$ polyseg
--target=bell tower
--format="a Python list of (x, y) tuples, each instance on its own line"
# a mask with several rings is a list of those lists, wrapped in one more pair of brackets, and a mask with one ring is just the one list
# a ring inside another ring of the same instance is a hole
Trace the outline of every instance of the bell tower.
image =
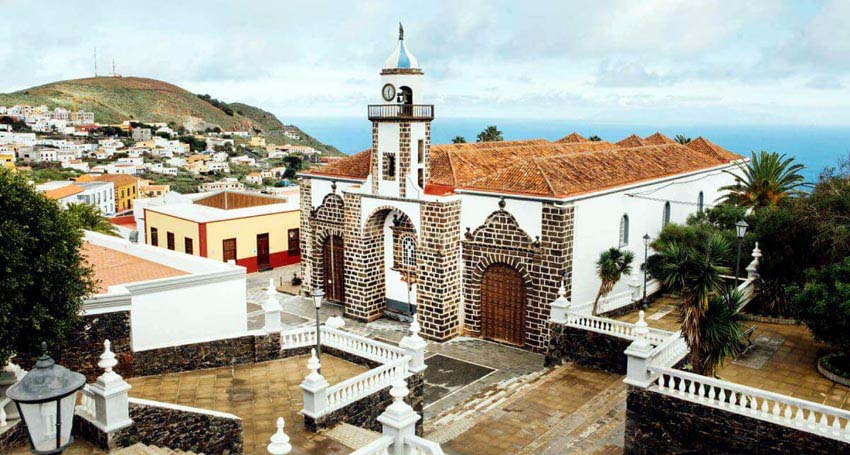
[(416, 198), (422, 194), (429, 177), (430, 129), (434, 114), (433, 105), (424, 104), (423, 91), (423, 73), (416, 59), (405, 46), (403, 26), (399, 23), (399, 36), (396, 48), (386, 61), (382, 70), (379, 104), (368, 105), (368, 116), (372, 124), (373, 139), (372, 152), (372, 193), (391, 197)]

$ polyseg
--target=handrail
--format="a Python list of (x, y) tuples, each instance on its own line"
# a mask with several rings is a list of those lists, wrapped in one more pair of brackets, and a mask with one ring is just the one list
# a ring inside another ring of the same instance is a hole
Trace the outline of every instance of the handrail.
[(409, 435), (404, 438), (405, 447), (411, 450), (403, 453), (410, 455), (444, 455), (440, 444), (414, 435)]
[[(634, 332), (635, 324), (597, 316), (593, 316), (586, 314), (580, 314), (570, 311), (567, 315), (567, 325), (573, 327), (605, 334), (611, 335), (630, 340), (634, 340), (635, 336)], [(657, 346), (669, 338), (674, 333), (665, 330), (650, 328), (647, 337), (650, 343)]]
[(432, 120), (434, 117), (434, 105), (409, 104), (382, 104), (378, 105), (368, 105), (368, 118), (371, 120), (391, 119), (406, 120)]
[(389, 436), (382, 436), (381, 438), (377, 439), (366, 445), (350, 453), (350, 455), (388, 455), (389, 453), (388, 449), (393, 445), (394, 439)]
[(650, 371), (660, 376), (649, 389), (665, 395), (676, 397), (742, 415), (839, 440), (850, 439), (850, 411), (841, 409), (730, 382), (664, 367), (650, 367)]
[(11, 401), (8, 397), (4, 397), (6, 398), (0, 399), (0, 428), (6, 427), (7, 423), (7, 415), (5, 411), (6, 405)]
[(90, 385), (86, 384), (81, 391), (80, 399), (80, 403), (76, 408), (77, 412), (80, 416), (92, 421), (96, 421), (97, 415), (95, 397)]
[(629, 305), (634, 302), (632, 290), (628, 290), (615, 294), (607, 295), (600, 300), (597, 310), (597, 314), (603, 314)]
[(671, 367), (677, 363), (689, 353), (689, 348), (684, 338), (682, 337), (681, 330), (674, 333), (663, 342), (657, 345), (650, 353), (648, 357), (648, 365), (651, 367)]
[[(322, 345), (338, 349), (383, 364), (397, 360), (407, 354), (404, 349), (349, 332), (321, 325)], [(316, 345), (316, 333), (314, 327), (301, 327), (280, 332), (281, 349), (289, 349)]]
[(327, 412), (332, 412), (371, 394), (390, 386), (398, 378), (404, 378), (407, 373), (410, 360), (410, 356), (405, 356), (399, 359), (372, 369), (329, 387), (325, 390), (327, 401)]

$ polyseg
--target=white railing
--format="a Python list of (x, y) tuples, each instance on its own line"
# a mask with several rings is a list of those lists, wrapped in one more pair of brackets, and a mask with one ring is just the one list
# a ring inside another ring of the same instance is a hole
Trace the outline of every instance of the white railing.
[[(633, 292), (629, 290), (630, 291), (625, 291), (615, 294), (608, 295), (601, 298), (597, 308), (597, 314), (604, 314), (618, 309), (630, 305), (635, 302), (633, 296)], [(592, 301), (591, 306), (592, 308)]]
[(658, 374), (658, 378), (649, 389), (662, 394), (687, 400), (700, 404), (796, 429), (843, 441), (850, 441), (850, 411), (836, 408), (738, 384), (668, 368), (650, 368), (653, 373)]
[(405, 356), (392, 362), (379, 366), (354, 377), (328, 387), (325, 390), (327, 407), (325, 412), (331, 412), (352, 403), (392, 385), (395, 380), (399, 378), (404, 379), (407, 375), (410, 357)]
[[(321, 339), (322, 345), (334, 348), (383, 364), (395, 361), (406, 355), (406, 350), (365, 337), (341, 330), (321, 325)], [(302, 327), (281, 332), (281, 349), (289, 349), (316, 345), (316, 334), (315, 327)]]
[(0, 428), (4, 428), (7, 424), (7, 415), (5, 409), (6, 405), (12, 401), (8, 398), (2, 398), (4, 399), (0, 399)]
[(382, 436), (381, 438), (377, 439), (366, 445), (354, 451), (349, 455), (389, 455), (389, 448), (394, 444), (394, 438), (387, 436)]
[(737, 290), (741, 292), (744, 305), (750, 301), (754, 297), (755, 291), (755, 278), (748, 278), (737, 286)]
[(677, 363), (689, 353), (689, 349), (685, 340), (681, 335), (681, 331), (677, 331), (661, 343), (656, 346), (650, 353), (647, 360), (647, 364), (651, 367), (671, 367)]
[[(611, 335), (630, 340), (635, 340), (635, 324), (616, 320), (603, 317), (577, 313), (570, 311), (567, 315), (567, 325), (571, 327), (592, 331), (599, 333)], [(662, 343), (670, 337), (673, 333), (665, 330), (650, 328), (647, 338), (651, 344), (658, 345)]]
[(440, 444), (414, 435), (415, 436), (407, 436), (404, 438), (405, 448), (408, 450), (403, 453), (409, 455), (445, 455), (441, 448)]
[(76, 408), (77, 413), (91, 421), (97, 421), (95, 394), (92, 391), (89, 384), (86, 384), (81, 391), (80, 399), (80, 403)]

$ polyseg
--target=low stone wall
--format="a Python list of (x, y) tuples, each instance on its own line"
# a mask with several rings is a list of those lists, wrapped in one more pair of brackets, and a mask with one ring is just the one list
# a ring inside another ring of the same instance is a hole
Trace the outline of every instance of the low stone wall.
[(130, 417), (134, 421), (133, 425), (117, 431), (111, 438), (109, 449), (120, 447), (128, 447), (137, 443), (210, 455), (218, 455), (241, 454), (243, 449), (242, 428), (242, 420), (234, 416), (229, 417), (220, 413), (209, 413), (198, 410), (191, 410), (167, 404), (155, 405), (136, 401), (130, 403)]
[(29, 441), (26, 429), (26, 425), (20, 420), (9, 421), (7, 427), (0, 429), (0, 454), (8, 453), (15, 449), (29, 444)]
[(564, 324), (550, 323), (550, 337), (549, 348), (545, 358), (545, 366), (555, 366), (567, 361), (613, 373), (625, 375), (627, 367), (627, 358), (624, 353), (627, 347), (631, 344), (630, 340), (610, 335), (570, 327)]
[[(383, 413), (392, 402), (392, 398), (389, 392), (391, 387), (388, 387), (348, 405), (318, 419), (304, 416), (305, 428), (313, 432), (332, 427), (343, 422), (377, 432), (382, 432), (382, 425), (376, 418)], [(423, 373), (410, 375), (406, 380), (409, 390), (409, 394), (405, 400), (420, 416), (424, 416), (423, 412), (424, 402), (424, 384)], [(418, 421), (416, 425), (416, 434), (422, 436), (424, 418)]]
[(651, 390), (630, 386), (628, 392), (625, 432), (625, 455), (674, 454), (700, 454), (704, 453), (719, 454), (827, 454), (850, 453), (850, 445), (839, 441), (821, 436), (681, 399), (657, 393)]
[(245, 364), (280, 358), (280, 350), (279, 333), (268, 335), (247, 335), (241, 337), (140, 351), (134, 352), (132, 356), (133, 372), (135, 376), (142, 376)]

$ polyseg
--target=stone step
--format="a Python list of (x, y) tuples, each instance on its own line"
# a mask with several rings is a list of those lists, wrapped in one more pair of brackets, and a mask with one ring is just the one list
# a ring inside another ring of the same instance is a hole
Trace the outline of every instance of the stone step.
[(183, 451), (178, 449), (176, 450), (137, 443), (129, 447), (123, 448), (113, 452), (111, 452), (111, 455), (203, 455), (201, 454), (195, 454), (192, 452)]

